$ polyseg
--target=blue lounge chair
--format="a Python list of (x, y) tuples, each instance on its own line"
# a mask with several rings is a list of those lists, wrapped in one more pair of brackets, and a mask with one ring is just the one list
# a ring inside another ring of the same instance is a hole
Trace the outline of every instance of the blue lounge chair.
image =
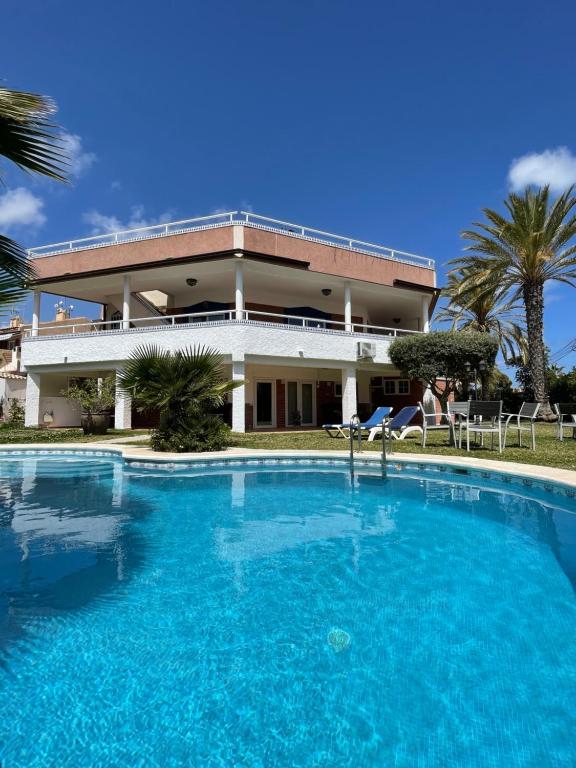
[[(401, 440), (412, 432), (417, 432), (422, 433), (422, 427), (416, 425), (409, 426), (411, 422), (419, 411), (419, 406), (405, 406), (385, 426), (384, 436), (388, 439), (394, 439)], [(368, 437), (368, 441), (373, 441), (376, 436), (382, 433), (382, 424), (375, 426), (371, 429)]]
[[(381, 407), (383, 406), (377, 408), (367, 421), (360, 424), (359, 427), (360, 431), (367, 430), (371, 430), (378, 425), (381, 427), (383, 420), (389, 417), (393, 409), (390, 407)], [(350, 425), (346, 423), (340, 424), (325, 424), (321, 427), (325, 429), (330, 437), (336, 438), (340, 436), (346, 438), (350, 437), (344, 431), (345, 429), (350, 430)]]

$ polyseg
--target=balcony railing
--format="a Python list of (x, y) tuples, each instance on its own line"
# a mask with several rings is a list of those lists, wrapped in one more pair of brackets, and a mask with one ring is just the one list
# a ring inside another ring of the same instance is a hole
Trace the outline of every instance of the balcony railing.
[(41, 335), (35, 335), (34, 329), (26, 329), (25, 340), (38, 341), (53, 337), (87, 334), (103, 334), (132, 333), (148, 329), (160, 330), (183, 329), (190, 326), (199, 327), (237, 323), (264, 327), (301, 330), (323, 333), (335, 333), (353, 335), (373, 335), (391, 337), (420, 333), (419, 331), (365, 324), (353, 323), (347, 328), (346, 323), (339, 321), (248, 310), (226, 310), (180, 314), (140, 318), (131, 318), (128, 322), (130, 327), (123, 327), (124, 320), (97, 321), (72, 323), (66, 325), (56, 324), (49, 326), (42, 325), (39, 329)]
[(312, 242), (319, 243), (366, 254), (374, 257), (402, 262), (433, 270), (436, 264), (433, 259), (376, 244), (315, 229), (292, 223), (274, 219), (243, 211), (232, 211), (223, 213), (109, 233), (31, 248), (27, 251), (31, 259), (35, 259), (62, 253), (67, 253), (85, 249), (92, 249), (113, 245), (229, 226), (236, 224), (257, 229), (279, 233)]

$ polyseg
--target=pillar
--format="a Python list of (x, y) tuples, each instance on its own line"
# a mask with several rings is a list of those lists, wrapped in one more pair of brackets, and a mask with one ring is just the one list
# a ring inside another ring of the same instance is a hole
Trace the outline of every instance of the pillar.
[(235, 263), (235, 311), (236, 319), (239, 320), (243, 319), (244, 313), (244, 265), (242, 259), (238, 258)]
[(27, 375), (25, 411), (25, 427), (39, 427), (41, 418), (40, 409), (40, 392), (41, 374), (35, 373), (29, 371)]
[[(245, 384), (234, 389), (232, 393), (232, 431), (242, 433), (246, 432), (245, 425)], [(244, 360), (237, 360), (232, 362), (232, 381), (243, 381), (245, 378), (245, 364)]]
[(114, 429), (131, 429), (132, 398), (120, 390), (118, 382), (120, 372), (116, 371), (116, 399), (114, 417)]
[(130, 309), (131, 287), (131, 280), (129, 274), (125, 274), (123, 280), (123, 299), (122, 322), (122, 328), (127, 330), (130, 326)]
[(430, 297), (426, 295), (427, 296), (422, 296), (421, 305), (421, 330), (427, 333), (430, 331), (429, 308), (430, 310)]
[(38, 336), (39, 323), (40, 319), (41, 301), (41, 291), (37, 289), (34, 290), (33, 303), (32, 326), (32, 336)]
[(342, 419), (343, 423), (349, 423), (352, 416), (357, 413), (357, 400), (356, 377), (356, 368), (353, 366), (348, 366), (342, 370)]
[(345, 330), (349, 332), (353, 331), (352, 326), (352, 315), (351, 292), (351, 288), (350, 283), (346, 282), (344, 286), (344, 310)]

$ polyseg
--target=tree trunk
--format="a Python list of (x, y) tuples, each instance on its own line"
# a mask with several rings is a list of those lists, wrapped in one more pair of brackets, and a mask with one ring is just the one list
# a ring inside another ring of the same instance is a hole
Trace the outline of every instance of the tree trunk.
[(539, 282), (525, 284), (523, 288), (523, 296), (526, 314), (527, 339), (528, 349), (528, 367), (535, 400), (540, 403), (539, 417), (549, 421), (554, 420), (555, 416), (550, 406), (548, 395), (546, 391), (545, 360), (545, 353), (543, 333), (543, 316), (544, 312), (543, 289), (543, 283)]

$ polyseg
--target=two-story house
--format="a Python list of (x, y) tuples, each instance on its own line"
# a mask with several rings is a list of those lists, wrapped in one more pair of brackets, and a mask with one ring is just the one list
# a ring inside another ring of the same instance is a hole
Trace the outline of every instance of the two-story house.
[[(104, 376), (120, 370), (137, 346), (154, 344), (172, 350), (195, 345), (213, 346), (224, 355), (230, 378), (245, 380), (245, 385), (235, 390), (225, 414), (235, 431), (313, 426), (368, 411), (380, 403), (400, 407), (422, 398), (422, 384), (403, 379), (391, 364), (387, 349), (397, 335), (427, 332), (436, 295), (435, 266), (432, 259), (239, 211), (39, 247), (30, 251), (37, 274), (32, 325), (22, 344), (22, 364), (27, 372), (26, 425), (42, 425), (48, 401), (51, 405), (51, 425), (68, 424), (78, 418), (61, 395), (71, 378)], [(101, 304), (99, 320), (68, 322), (66, 329), (39, 323), (43, 292)], [(114, 424), (121, 429), (131, 427), (133, 410), (129, 398), (118, 396)]]

